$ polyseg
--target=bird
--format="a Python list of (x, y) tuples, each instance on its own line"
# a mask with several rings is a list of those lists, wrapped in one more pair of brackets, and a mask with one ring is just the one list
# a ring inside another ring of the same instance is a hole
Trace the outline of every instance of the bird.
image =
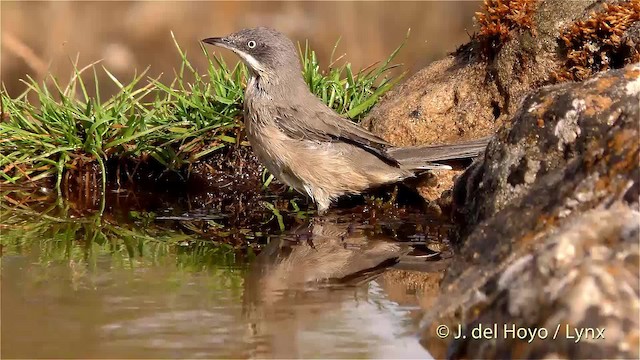
[(441, 161), (476, 157), (485, 150), (489, 137), (458, 144), (411, 147), (396, 147), (334, 111), (311, 92), (302, 75), (300, 58), (292, 41), (285, 35), (271, 28), (260, 27), (244, 29), (222, 37), (205, 38), (202, 42), (232, 51), (242, 60), (250, 72), (244, 95), (243, 113), (247, 138), (257, 158), (277, 179), (301, 193), (309, 196), (315, 202), (318, 214), (324, 214), (334, 201), (343, 196), (360, 194), (368, 189), (401, 181), (429, 170), (452, 169)]

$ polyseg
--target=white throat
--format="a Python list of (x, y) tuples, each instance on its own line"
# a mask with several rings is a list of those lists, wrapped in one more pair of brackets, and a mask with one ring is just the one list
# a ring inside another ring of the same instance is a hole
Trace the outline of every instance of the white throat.
[(234, 51), (243, 61), (250, 69), (261, 76), (263, 76), (265, 72), (265, 69), (253, 56), (243, 52), (234, 50)]

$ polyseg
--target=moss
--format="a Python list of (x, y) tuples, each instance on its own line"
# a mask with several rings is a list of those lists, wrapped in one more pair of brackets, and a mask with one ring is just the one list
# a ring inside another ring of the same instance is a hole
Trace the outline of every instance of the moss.
[(579, 81), (589, 78), (597, 72), (614, 68), (621, 68), (628, 64), (640, 61), (640, 45), (637, 39), (633, 40), (628, 35), (628, 30), (640, 20), (640, 0), (632, 0), (609, 4), (604, 4), (600, 11), (592, 12), (587, 19), (574, 22), (560, 35), (561, 49), (565, 58), (565, 63), (561, 70), (554, 73), (555, 81)]
[(480, 27), (479, 35), (480, 45), (480, 50), (483, 56), (489, 59), (494, 57), (495, 55), (507, 41), (511, 39), (514, 31), (518, 31), (525, 30), (535, 36), (535, 31), (533, 17), (534, 11), (537, 5), (537, 0), (485, 0), (483, 6), (484, 12), (478, 12), (475, 16), (476, 20)]

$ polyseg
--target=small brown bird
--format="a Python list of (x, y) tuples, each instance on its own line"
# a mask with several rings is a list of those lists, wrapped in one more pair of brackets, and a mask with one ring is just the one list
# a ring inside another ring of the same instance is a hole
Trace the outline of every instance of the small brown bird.
[(225, 37), (206, 38), (203, 42), (231, 50), (239, 56), (250, 70), (251, 76), (245, 91), (244, 104), (244, 118), (248, 138), (257, 157), (276, 178), (313, 199), (317, 205), (319, 214), (325, 212), (334, 200), (343, 195), (358, 194), (371, 187), (397, 182), (426, 170), (439, 169), (452, 169), (447, 165), (437, 163), (441, 161), (473, 157), (484, 151), (489, 138), (459, 144), (415, 147), (396, 147), (339, 115), (312, 94), (302, 76), (300, 63), (295, 46), (286, 36), (275, 30), (267, 28), (243, 29)]

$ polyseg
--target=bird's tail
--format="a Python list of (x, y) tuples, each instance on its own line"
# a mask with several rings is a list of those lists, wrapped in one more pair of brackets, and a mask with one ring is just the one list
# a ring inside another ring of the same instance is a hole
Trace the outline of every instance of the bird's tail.
[(386, 152), (401, 165), (399, 167), (409, 170), (451, 169), (451, 166), (441, 163), (441, 162), (475, 157), (483, 153), (488, 143), (492, 137), (490, 136), (470, 141), (454, 144), (391, 148)]

